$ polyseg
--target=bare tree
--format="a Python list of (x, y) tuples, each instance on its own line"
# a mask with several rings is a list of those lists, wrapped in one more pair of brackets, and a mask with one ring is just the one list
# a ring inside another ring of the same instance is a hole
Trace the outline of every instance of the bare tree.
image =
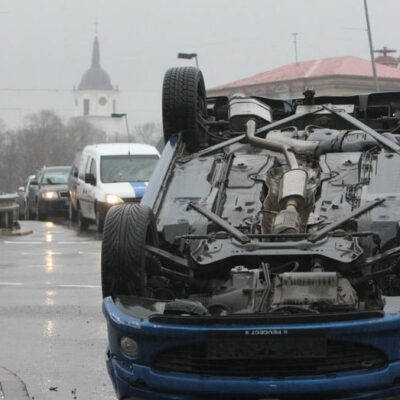
[(150, 144), (156, 146), (162, 137), (162, 127), (160, 123), (148, 122), (149, 123), (137, 124), (133, 128), (132, 134), (135, 142)]
[(27, 116), (25, 120), (25, 126), (15, 131), (4, 131), (4, 125), (0, 125), (0, 191), (13, 191), (25, 180), (27, 176), (34, 173), (44, 165), (71, 165), (76, 151), (89, 144), (105, 142), (105, 133), (97, 129), (87, 122), (79, 119), (72, 119), (66, 123), (52, 111), (45, 110), (35, 114)]

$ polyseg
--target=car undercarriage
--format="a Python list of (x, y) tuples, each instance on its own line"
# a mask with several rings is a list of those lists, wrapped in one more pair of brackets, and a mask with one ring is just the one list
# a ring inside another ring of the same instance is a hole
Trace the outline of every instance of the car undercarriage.
[[(238, 94), (231, 97), (206, 98), (201, 73), (197, 69), (175, 68), (168, 71), (164, 80), (163, 97), (164, 134), (166, 146), (140, 205), (121, 205), (110, 209), (105, 225), (102, 256), (102, 282), (105, 310), (110, 326), (110, 360), (124, 358), (124, 351), (112, 341), (121, 340), (121, 325), (144, 341), (143, 348), (160, 335), (166, 339), (165, 348), (147, 347), (148, 353), (134, 362), (149, 382), (155, 382), (154, 371), (194, 376), (257, 377), (276, 383), (279, 378), (320, 376), (326, 386), (325, 395), (348, 392), (345, 373), (354, 373), (354, 391), (374, 388), (384, 380), (390, 395), (395, 372), (364, 381), (362, 371), (382, 371), (390, 365), (396, 370), (400, 356), (396, 347), (400, 300), (400, 248), (399, 231), (400, 209), (400, 93), (386, 93), (337, 97), (319, 97), (309, 88), (301, 99), (272, 99)], [(239, 387), (255, 400), (263, 393), (289, 398), (312, 393), (315, 388), (311, 381), (293, 395), (289, 382), (278, 384), (279, 391), (257, 389), (248, 382)], [(344, 379), (335, 386), (326, 374), (334, 373)], [(166, 386), (171, 377), (165, 375)]]
[[(218, 115), (228, 110), (222, 121), (210, 116), (211, 145), (188, 155), (183, 140), (179, 142), (161, 189), (154, 200), (153, 208), (157, 221), (158, 245), (146, 244), (147, 276), (146, 296), (170, 300), (166, 312), (219, 315), (260, 312), (281, 313), (311, 313), (345, 311), (381, 310), (384, 304), (382, 296), (397, 294), (400, 288), (398, 278), (400, 247), (398, 235), (400, 147), (394, 130), (398, 127), (396, 104), (390, 100), (395, 96), (382, 94), (379, 99), (387, 102), (378, 107), (372, 103), (362, 110), (353, 103), (356, 98), (347, 98), (347, 104), (336, 104), (333, 97), (320, 105), (321, 99), (313, 97), (289, 102), (274, 100), (270, 106), (268, 99), (235, 97), (218, 106), (218, 100), (207, 107)], [(272, 117), (286, 107), (296, 109), (295, 113), (277, 121)], [(371, 137), (369, 125), (373, 125), (375, 135)]]

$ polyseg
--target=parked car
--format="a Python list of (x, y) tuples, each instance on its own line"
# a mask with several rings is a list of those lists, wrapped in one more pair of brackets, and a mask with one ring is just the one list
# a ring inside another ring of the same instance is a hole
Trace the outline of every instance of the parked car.
[(400, 92), (350, 96), (316, 96), (312, 90), (306, 90), (304, 98), (274, 99), (256, 96), (221, 97), (206, 99), (202, 74), (195, 68), (172, 68), (165, 75), (163, 90), (163, 120), (166, 145), (141, 204), (121, 204), (112, 208), (106, 217), (102, 248), (102, 272), (103, 308), (108, 327), (109, 346), (106, 353), (107, 367), (119, 399), (338, 399), (375, 399), (400, 395), (400, 244), (399, 233), (400, 211), (400, 133)]
[(28, 218), (42, 220), (49, 216), (68, 216), (69, 200), (68, 186), (67, 185), (71, 166), (55, 166), (53, 167), (43, 167), (30, 183), (27, 199)]
[(149, 145), (136, 143), (109, 143), (85, 146), (80, 157), (76, 191), (76, 208), (78, 215), (78, 224), (81, 231), (86, 230), (91, 222), (96, 223), (98, 232), (102, 232), (106, 214), (113, 205), (125, 202), (139, 202), (143, 195), (154, 168), (159, 158), (159, 154), (155, 147)]
[(19, 187), (17, 192), (18, 196), (16, 200), (18, 205), (19, 205), (19, 219), (29, 219), (27, 218), (29, 215), (27, 198), (31, 181), (34, 179), (35, 175), (30, 175), (25, 181), (22, 186)]

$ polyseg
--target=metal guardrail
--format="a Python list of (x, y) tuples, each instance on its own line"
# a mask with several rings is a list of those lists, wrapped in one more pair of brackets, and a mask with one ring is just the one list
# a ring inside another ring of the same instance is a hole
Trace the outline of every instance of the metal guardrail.
[(0, 230), (11, 230), (15, 227), (15, 223), (18, 219), (19, 207), (16, 202), (17, 194), (8, 194), (0, 193)]

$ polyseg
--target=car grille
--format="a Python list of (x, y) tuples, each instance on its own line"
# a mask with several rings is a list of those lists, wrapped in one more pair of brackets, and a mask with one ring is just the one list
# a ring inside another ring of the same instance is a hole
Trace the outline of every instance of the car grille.
[(122, 198), (123, 202), (128, 203), (140, 203), (141, 199), (142, 198), (123, 198), (123, 200)]
[(69, 198), (69, 192), (67, 191), (63, 191), (65, 192), (59, 192), (60, 197), (63, 198)]
[(272, 377), (307, 376), (325, 374), (384, 367), (387, 363), (386, 355), (381, 350), (365, 345), (356, 343), (327, 341), (327, 356), (319, 359), (296, 358), (292, 359), (242, 359), (238, 360), (226, 359), (209, 359), (206, 354), (206, 344), (184, 346), (170, 349), (156, 355), (152, 362), (153, 370), (219, 376), (250, 377)]

